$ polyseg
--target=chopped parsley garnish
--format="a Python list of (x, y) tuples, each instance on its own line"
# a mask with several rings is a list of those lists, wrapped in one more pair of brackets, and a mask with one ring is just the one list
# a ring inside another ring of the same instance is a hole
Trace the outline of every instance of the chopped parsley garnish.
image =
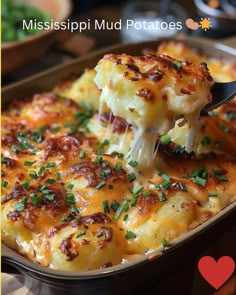
[(62, 216), (60, 220), (63, 222), (66, 222), (67, 221), (67, 217), (63, 216)]
[(129, 215), (126, 213), (124, 216), (123, 220), (126, 221), (127, 220)]
[(55, 166), (55, 162), (50, 162), (46, 164), (46, 168), (56, 167)]
[(135, 195), (140, 193), (144, 188), (143, 186), (140, 186), (134, 190), (133, 193)]
[(71, 205), (74, 205), (75, 203), (75, 197), (73, 193), (67, 193), (67, 203)]
[(215, 175), (221, 175), (225, 174), (225, 171), (220, 169), (214, 169), (213, 172)]
[(14, 153), (17, 153), (19, 149), (15, 146), (13, 145), (12, 144), (11, 149)]
[(103, 235), (102, 231), (101, 233), (100, 233), (95, 237), (99, 238), (103, 236)]
[(78, 128), (78, 126), (74, 124), (70, 123), (66, 124), (65, 123), (64, 127), (69, 129), (70, 131), (69, 130), (68, 135), (72, 135), (76, 133)]
[(25, 161), (24, 164), (24, 166), (31, 166), (37, 161)]
[(167, 242), (165, 238), (162, 238), (161, 241), (162, 246), (165, 248), (169, 247), (168, 246)]
[(119, 209), (120, 203), (115, 200), (114, 199), (111, 203), (110, 208), (111, 206), (111, 210), (112, 209), (115, 211), (117, 211), (118, 207)]
[(101, 144), (98, 149), (97, 152), (98, 155), (100, 155), (104, 154), (104, 147), (110, 144), (109, 140), (105, 139)]
[(131, 184), (136, 178), (136, 177), (134, 173), (130, 173), (129, 175), (128, 173), (128, 180)]
[(122, 163), (121, 162), (117, 162), (114, 167), (116, 171), (124, 171), (122, 168)]
[(74, 185), (71, 183), (69, 184), (68, 184), (67, 188), (69, 189), (73, 189)]
[(26, 197), (24, 198), (19, 202), (14, 206), (16, 207), (14, 207), (16, 211), (23, 211), (25, 209), (25, 205), (28, 200), (28, 198)]
[(7, 187), (8, 183), (6, 180), (1, 180), (1, 186), (5, 188)]
[(59, 126), (55, 126), (57, 127), (51, 127), (50, 131), (53, 133), (56, 133), (60, 131), (61, 127)]
[(45, 198), (49, 200), (49, 201), (53, 201), (55, 197), (55, 194), (45, 194)]
[(132, 160), (128, 162), (129, 165), (134, 168), (138, 166), (138, 162), (133, 160)]
[(206, 179), (202, 178), (197, 175), (198, 176), (195, 176), (193, 180), (194, 180), (195, 183), (203, 187), (205, 187), (206, 183)]
[(124, 154), (122, 153), (118, 153), (117, 157), (120, 158), (124, 158)]
[(104, 200), (102, 203), (104, 213), (109, 213), (110, 212), (108, 200)]
[(162, 183), (161, 184), (162, 188), (165, 189), (166, 189), (170, 186), (171, 186), (172, 183), (170, 179), (169, 179), (167, 180), (166, 180)]
[(201, 139), (201, 144), (204, 145), (210, 144), (211, 142), (210, 137), (208, 136), (204, 136), (202, 140)]
[(42, 196), (40, 195), (35, 194), (37, 193), (32, 193), (29, 195), (32, 200), (32, 204), (35, 206), (40, 205), (42, 201)]
[(125, 238), (127, 239), (131, 239), (136, 238), (136, 234), (134, 232), (130, 231), (129, 231), (125, 234)]
[(61, 174), (62, 173), (58, 172), (56, 174), (56, 180), (61, 180)]
[(208, 195), (210, 197), (217, 197), (218, 195), (218, 193), (216, 192), (209, 192)]
[(102, 158), (102, 156), (98, 156), (97, 158), (96, 156), (95, 163), (96, 164), (98, 165), (101, 164)]
[(78, 238), (86, 234), (86, 230), (84, 230), (80, 231), (79, 233), (77, 233), (75, 238), (77, 239)]
[(144, 191), (143, 194), (144, 196), (148, 196), (152, 195), (151, 191)]
[(171, 140), (171, 138), (169, 134), (164, 134), (166, 135), (162, 135), (160, 139), (160, 142), (163, 144), (169, 144)]
[(166, 196), (165, 196), (164, 192), (158, 192), (157, 194), (160, 201), (161, 202), (163, 202), (167, 200)]
[(111, 169), (107, 169), (105, 170), (102, 171), (106, 174), (104, 175), (107, 175), (111, 174)]
[(35, 171), (31, 171), (30, 173), (29, 171), (29, 175), (31, 178), (36, 180), (38, 177), (37, 173)]
[(75, 214), (79, 213), (79, 209), (77, 207), (73, 206), (71, 208), (72, 213), (77, 213)]
[(159, 173), (158, 172), (159, 176), (166, 180), (170, 180), (170, 177), (164, 173), (160, 172)]
[(86, 154), (84, 150), (83, 149), (80, 153), (79, 157), (80, 159), (84, 159)]
[(178, 185), (176, 186), (178, 186), (180, 190), (187, 192), (187, 188), (186, 188), (185, 184), (184, 184), (180, 182), (176, 184)]
[(93, 113), (93, 108), (92, 104), (88, 104), (82, 103), (80, 101), (80, 107), (83, 108), (82, 110), (77, 112), (75, 115), (77, 123), (80, 126), (87, 132), (89, 132), (89, 130), (87, 126), (89, 119), (92, 117)]
[(227, 133), (229, 130), (229, 129), (224, 123), (220, 122), (219, 125), (219, 126), (223, 131)]
[(45, 139), (45, 138), (41, 131), (36, 129), (36, 131), (35, 129), (32, 133), (32, 138), (35, 142), (40, 143)]
[(55, 179), (50, 179), (50, 178), (46, 180), (45, 183), (49, 184), (53, 184), (55, 181)]
[(103, 161), (102, 164), (103, 169), (104, 168), (110, 165), (109, 164), (107, 161)]
[(224, 175), (217, 175), (216, 177), (218, 181), (223, 182), (228, 182), (228, 178)]
[(231, 121), (236, 120), (236, 113), (234, 112), (228, 112), (230, 113), (225, 113), (224, 115), (227, 120)]
[(103, 181), (99, 183), (96, 187), (97, 190), (99, 190), (104, 186), (107, 184), (105, 183), (107, 182)]
[(118, 208), (116, 211), (116, 212), (113, 218), (114, 220), (118, 220), (120, 216), (124, 210), (124, 209), (126, 206), (127, 204), (128, 206), (127, 201), (124, 201)]
[(46, 169), (46, 167), (45, 166), (41, 166), (38, 172), (38, 175), (41, 175)]
[(26, 179), (26, 180), (23, 181), (22, 185), (24, 189), (28, 189), (30, 186), (30, 181)]
[(173, 62), (173, 64), (178, 70), (182, 68), (182, 66), (180, 62), (176, 60)]

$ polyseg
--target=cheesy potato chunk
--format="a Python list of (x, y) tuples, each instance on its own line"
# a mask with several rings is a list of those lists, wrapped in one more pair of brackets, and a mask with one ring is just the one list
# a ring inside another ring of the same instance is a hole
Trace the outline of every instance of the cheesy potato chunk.
[[(150, 166), (153, 162), (156, 138), (154, 134), (164, 134), (174, 127), (174, 123), (177, 118), (183, 116), (189, 123), (189, 127), (193, 128), (199, 120), (200, 112), (211, 100), (211, 88), (213, 81), (210, 75), (206, 64), (203, 63), (197, 66), (187, 62), (181, 62), (164, 55), (148, 55), (137, 57), (126, 55), (114, 55), (110, 54), (101, 59), (96, 68), (97, 74), (95, 78), (95, 82), (102, 91), (100, 98), (100, 114), (104, 113), (107, 109), (111, 110), (114, 115), (124, 118), (128, 123), (132, 125), (135, 133), (135, 137), (130, 152), (130, 160), (137, 159), (140, 163), (139, 169)], [(191, 148), (187, 146), (187, 151)]]

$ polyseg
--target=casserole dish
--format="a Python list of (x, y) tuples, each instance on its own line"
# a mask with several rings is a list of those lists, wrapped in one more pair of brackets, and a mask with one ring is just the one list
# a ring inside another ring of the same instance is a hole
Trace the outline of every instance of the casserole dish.
[[(131, 287), (133, 292), (156, 284), (157, 278), (160, 279), (170, 271), (187, 260), (195, 258), (206, 246), (209, 241), (217, 236), (226, 224), (232, 224), (235, 220), (236, 203), (234, 202), (212, 218), (175, 241), (163, 256), (160, 250), (140, 257), (128, 263), (114, 266), (106, 269), (93, 270), (84, 272), (64, 272), (45, 268), (31, 262), (8, 248), (4, 244), (2, 247), (2, 256), (3, 266), (7, 264), (14, 267), (29, 276), (46, 284), (50, 289), (51, 294), (75, 294), (75, 289), (77, 286), (76, 294), (107, 294), (130, 293)], [(153, 42), (141, 43), (133, 45), (121, 45), (97, 52), (68, 64), (43, 73), (24, 81), (3, 89), (3, 101), (6, 105), (12, 98), (19, 97), (19, 93), (21, 93), (22, 98), (36, 92), (41, 92), (49, 90), (55, 85), (57, 81), (64, 79), (74, 73), (82, 73), (85, 67), (94, 67), (99, 59), (106, 53), (110, 52), (117, 53), (127, 52), (129, 54), (139, 54), (145, 48), (156, 48), (159, 43), (163, 41), (163, 39), (157, 42)], [(226, 57), (233, 59), (236, 54), (236, 50), (225, 45), (204, 40), (185, 37), (178, 37), (187, 44), (196, 47), (200, 46), (203, 50), (210, 51), (214, 51), (216, 55)], [(186, 250), (190, 248), (191, 252)], [(70, 290), (73, 284), (73, 288), (70, 292)]]

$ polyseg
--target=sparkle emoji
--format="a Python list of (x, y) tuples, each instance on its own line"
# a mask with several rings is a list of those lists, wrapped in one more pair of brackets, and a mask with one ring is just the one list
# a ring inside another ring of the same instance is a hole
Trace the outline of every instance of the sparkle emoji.
[(203, 30), (205, 31), (211, 28), (212, 27), (211, 22), (209, 18), (203, 18), (205, 19), (201, 18), (200, 24), (199, 27)]

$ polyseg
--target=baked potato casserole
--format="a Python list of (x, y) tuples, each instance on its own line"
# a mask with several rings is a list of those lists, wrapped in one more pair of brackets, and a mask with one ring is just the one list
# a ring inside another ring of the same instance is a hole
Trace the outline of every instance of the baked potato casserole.
[(35, 94), (22, 100), (14, 100), (2, 114), (2, 239), (5, 244), (34, 262), (57, 270), (79, 271), (103, 268), (125, 262), (158, 249), (166, 250), (176, 239), (210, 218), (236, 199), (236, 99), (207, 114), (200, 113), (204, 106), (212, 99), (210, 89), (214, 81), (231, 81), (236, 79), (236, 62), (210, 57), (179, 42), (162, 43), (157, 50), (146, 49), (143, 56), (133, 57), (126, 55), (107, 55), (99, 61), (96, 69), (88, 69), (80, 76), (59, 82), (50, 93)]

